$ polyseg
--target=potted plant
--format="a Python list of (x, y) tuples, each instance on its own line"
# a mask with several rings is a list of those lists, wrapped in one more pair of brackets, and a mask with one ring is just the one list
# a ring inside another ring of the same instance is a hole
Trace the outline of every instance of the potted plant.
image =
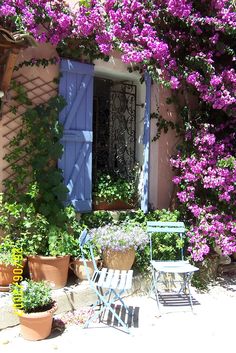
[(128, 209), (133, 207), (135, 203), (136, 195), (136, 188), (134, 180), (129, 180), (114, 173), (100, 173), (97, 178), (94, 188), (93, 192), (94, 200), (94, 209), (97, 210), (103, 210), (101, 209), (111, 210)]
[[(81, 256), (81, 251), (78, 244), (78, 246), (74, 248), (74, 250), (72, 254), (72, 260), (70, 264), (69, 263), (69, 267), (74, 273), (78, 278), (78, 279), (82, 281), (87, 279), (86, 271), (83, 260)], [(85, 259), (89, 273), (89, 274), (91, 278), (93, 274), (95, 269), (93, 263), (88, 244), (83, 247), (84, 256), (85, 254)], [(99, 258), (97, 249), (94, 246), (93, 251), (97, 265), (98, 267), (99, 265)]]
[(23, 279), (22, 275), (24, 267), (26, 263), (26, 258), (24, 258), (23, 250), (19, 241), (13, 241), (8, 234), (1, 240), (0, 247), (0, 291), (9, 291), (9, 287), (13, 282), (17, 282)]
[[(49, 225), (47, 229), (46, 243), (45, 245), (45, 240), (40, 237), (39, 242), (34, 243), (30, 250), (30, 254), (28, 256), (28, 263), (31, 280), (32, 279), (36, 281), (45, 280), (49, 281), (54, 289), (62, 288), (66, 285), (68, 277), (68, 273), (70, 258), (70, 256), (73, 252), (76, 245), (76, 241), (74, 236), (65, 228), (65, 229), (55, 226)], [(40, 240), (42, 240), (43, 245), (44, 246), (40, 247)], [(30, 242), (30, 239), (27, 240)]]
[(148, 242), (148, 237), (144, 229), (140, 226), (136, 224), (130, 223), (122, 223), (120, 224), (116, 224), (106, 225), (102, 227), (97, 228), (90, 231), (93, 240), (97, 247), (101, 249), (102, 253), (102, 257), (104, 266), (112, 269), (127, 270), (131, 269), (135, 259), (135, 252), (138, 248), (143, 249)]
[(57, 308), (57, 304), (53, 299), (50, 285), (44, 281), (36, 282), (32, 280), (22, 281), (20, 285), (11, 285), (11, 292), (13, 303), (21, 307), (19, 314), (20, 326), (21, 333), (24, 339), (33, 341), (40, 340), (44, 339), (50, 335), (52, 326), (53, 315)]
[(36, 281), (47, 280), (51, 283), (54, 288), (63, 288), (67, 282), (70, 256), (75, 244), (74, 229), (78, 223), (70, 209), (66, 210), (60, 226), (50, 223), (45, 216), (35, 210), (34, 205), (10, 201), (6, 201), (2, 202), (2, 198), (0, 196), (0, 228), (4, 233), (9, 235), (9, 237), (13, 242), (17, 241), (21, 243), (24, 254), (28, 256), (28, 262), (30, 277)]

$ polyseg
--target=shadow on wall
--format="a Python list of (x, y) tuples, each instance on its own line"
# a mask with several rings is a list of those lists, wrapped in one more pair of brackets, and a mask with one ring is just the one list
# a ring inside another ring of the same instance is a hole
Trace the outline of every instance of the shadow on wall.
[[(173, 191), (173, 184), (172, 179), (174, 174), (171, 167), (170, 163), (170, 159), (176, 152), (176, 147), (179, 141), (174, 130), (169, 130), (166, 134), (162, 134), (159, 141), (159, 149), (158, 147), (159, 154), (158, 158), (159, 172), (159, 183), (158, 204), (160, 208), (167, 208), (170, 206), (170, 202)], [(161, 87), (159, 89), (159, 106), (160, 114), (166, 119), (175, 122), (178, 120), (177, 110), (174, 104), (167, 104), (166, 101), (171, 95), (171, 91)]]

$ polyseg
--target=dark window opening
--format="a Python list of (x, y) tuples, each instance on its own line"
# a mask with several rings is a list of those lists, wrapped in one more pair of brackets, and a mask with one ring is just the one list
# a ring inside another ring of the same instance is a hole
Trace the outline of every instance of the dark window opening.
[(95, 183), (98, 173), (112, 173), (128, 179), (135, 165), (135, 153), (136, 133), (135, 129), (136, 119), (136, 86), (129, 82), (121, 82), (98, 78), (94, 79), (94, 105), (93, 128), (94, 137), (93, 140), (93, 179)]

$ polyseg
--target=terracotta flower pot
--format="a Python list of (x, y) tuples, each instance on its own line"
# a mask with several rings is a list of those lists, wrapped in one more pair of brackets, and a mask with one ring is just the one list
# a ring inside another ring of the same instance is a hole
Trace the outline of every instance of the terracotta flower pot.
[(35, 281), (40, 281), (45, 280), (51, 283), (52, 287), (55, 289), (62, 288), (66, 285), (68, 277), (68, 273), (69, 265), (70, 255), (63, 256), (59, 256), (55, 257), (51, 256), (28, 256), (28, 262), (29, 270), (31, 279)]
[(24, 313), (19, 317), (20, 323), (20, 327), (21, 335), (22, 335), (24, 339), (33, 341), (45, 339), (46, 338), (50, 335), (52, 326), (54, 312), (57, 310), (57, 304), (55, 303), (52, 308), (48, 310), (43, 312), (32, 313), (26, 314), (28, 313)]
[(110, 249), (107, 249), (103, 251), (103, 262), (104, 266), (110, 269), (129, 270), (130, 270), (134, 262), (135, 258), (135, 249), (131, 248), (125, 251), (118, 251)]
[[(17, 268), (16, 266), (12, 265), (5, 265), (4, 263), (0, 263), (0, 291), (8, 291), (9, 289), (9, 285), (13, 283), (14, 282), (13, 277), (18, 275), (13, 273), (13, 270)], [(23, 268), (18, 268), (23, 270), (24, 267), (26, 263), (26, 258), (22, 263)]]
[[(87, 280), (87, 277), (85, 267), (82, 259), (75, 259), (70, 263), (69, 267), (80, 280)], [(94, 266), (92, 260), (86, 260), (90, 277), (92, 277), (92, 276), (94, 272)]]

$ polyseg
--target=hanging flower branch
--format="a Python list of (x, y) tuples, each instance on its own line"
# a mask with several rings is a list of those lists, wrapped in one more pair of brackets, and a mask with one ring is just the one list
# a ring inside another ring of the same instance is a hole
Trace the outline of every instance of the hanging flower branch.
[(29, 66), (33, 67), (34, 66), (38, 67), (41, 66), (44, 68), (48, 66), (49, 65), (53, 65), (57, 64), (60, 60), (60, 58), (56, 56), (55, 56), (48, 59), (44, 58), (40, 59), (36, 58), (31, 58), (30, 60), (26, 60), (22, 62), (16, 66), (14, 67), (14, 71), (18, 71), (21, 68), (25, 66), (25, 67), (29, 67)]

